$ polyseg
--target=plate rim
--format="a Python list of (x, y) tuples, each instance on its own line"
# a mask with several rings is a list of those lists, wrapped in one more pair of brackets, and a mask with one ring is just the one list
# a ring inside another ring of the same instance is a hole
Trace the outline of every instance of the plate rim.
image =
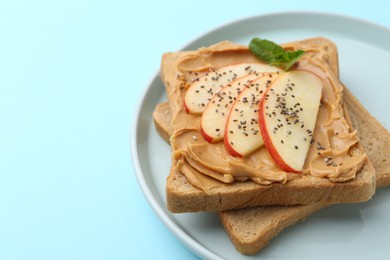
[[(149, 80), (148, 83), (140, 95), (136, 105), (130, 131), (130, 148), (133, 168), (135, 171), (137, 181), (147, 201), (157, 216), (179, 240), (185, 247), (198, 256), (208, 259), (224, 259), (209, 249), (198, 242), (192, 237), (181, 229), (171, 218), (168, 214), (166, 214), (154, 195), (146, 181), (141, 166), (138, 147), (138, 138), (139, 133), (138, 128), (141, 112), (149, 92), (152, 91), (151, 85), (159, 76), (159, 68)], [(211, 34), (213, 34), (227, 27), (233, 26), (238, 23), (244, 23), (253, 19), (265, 19), (276, 16), (295, 15), (318, 15), (338, 18), (353, 22), (354, 23), (361, 23), (380, 29), (389, 34), (390, 34), (390, 27), (377, 23), (367, 19), (354, 16), (341, 14), (336, 12), (332, 12), (312, 11), (309, 10), (305, 11), (294, 11), (272, 12), (261, 14), (253, 15), (236, 19), (222, 24), (201, 34), (183, 45), (178, 51), (186, 50), (192, 45)]]

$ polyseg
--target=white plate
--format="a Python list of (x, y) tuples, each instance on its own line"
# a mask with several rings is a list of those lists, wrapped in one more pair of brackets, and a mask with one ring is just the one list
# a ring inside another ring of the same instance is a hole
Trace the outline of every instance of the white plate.
[[(280, 13), (254, 17), (231, 23), (210, 32), (188, 44), (184, 49), (194, 49), (228, 39), (235, 42), (247, 44), (252, 37), (266, 38), (278, 42), (284, 42), (317, 36), (326, 36), (338, 44), (341, 79), (371, 112), (375, 116), (386, 126), (390, 126), (390, 107), (388, 99), (390, 92), (389, 76), (390, 72), (390, 33), (389, 29), (364, 21), (342, 16), (320, 13), (293, 12), (295, 13)], [(390, 188), (378, 191), (374, 199), (367, 203), (333, 206), (316, 213), (307, 220), (287, 229), (257, 255), (266, 258), (281, 259), (290, 258), (331, 259), (349, 257), (365, 259), (390, 258), (389, 242), (390, 238)], [(152, 119), (152, 112), (158, 103), (166, 100), (165, 90), (157, 74), (147, 88), (139, 105), (132, 132), (132, 153), (138, 181), (147, 199), (158, 216), (179, 239), (195, 253), (204, 258), (246, 259), (250, 257), (239, 254), (230, 241), (218, 219), (214, 213), (171, 214), (165, 207), (165, 180), (170, 168), (170, 148), (159, 136), (155, 130)]]

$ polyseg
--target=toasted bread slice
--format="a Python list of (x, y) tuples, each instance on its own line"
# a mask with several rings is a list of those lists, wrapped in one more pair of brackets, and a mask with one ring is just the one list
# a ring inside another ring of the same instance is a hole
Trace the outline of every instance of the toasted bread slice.
[[(238, 251), (244, 254), (255, 254), (265, 246), (274, 237), (285, 228), (309, 216), (314, 212), (328, 205), (323, 203), (313, 203), (308, 205), (288, 206), (265, 206), (251, 207), (240, 209), (217, 212), (225, 229)], [(344, 101), (349, 112), (350, 118), (354, 127), (358, 130), (358, 134), (362, 144), (366, 151), (376, 171), (376, 175), (377, 187), (381, 187), (390, 186), (390, 150), (385, 148), (390, 146), (390, 134), (363, 106), (352, 94), (346, 87), (344, 90)], [(153, 116), (155, 127), (162, 138), (169, 144), (169, 136), (174, 132), (170, 123), (172, 114), (168, 103), (162, 103), (156, 106)]]
[(390, 133), (376, 118), (372, 116), (358, 100), (352, 94), (349, 89), (345, 88), (344, 91), (344, 102), (349, 113), (352, 123), (356, 129), (362, 144), (376, 171), (376, 181), (377, 187), (383, 187), (390, 186), (390, 150), (387, 148), (390, 147)]
[[(230, 184), (221, 183), (210, 191), (206, 192), (193, 186), (186, 178), (192, 174), (190, 170), (185, 177), (179, 170), (178, 160), (173, 159), (171, 171), (167, 180), (166, 192), (167, 196), (167, 206), (170, 211), (177, 212), (217, 211), (263, 205), (284, 205), (307, 204), (315, 202), (327, 203), (358, 202), (369, 200), (375, 191), (375, 171), (369, 160), (365, 160), (355, 179), (339, 183), (332, 182), (325, 178), (320, 178), (310, 175), (306, 175), (300, 178), (291, 180), (285, 184), (260, 185), (251, 181), (237, 182)], [(176, 62), (187, 55), (193, 55), (193, 52), (166, 53), (163, 58), (161, 75), (166, 87), (174, 117), (183, 110), (183, 106), (180, 102), (180, 90), (177, 82), (172, 81), (172, 75), (179, 75), (175, 66)], [(335, 62), (329, 59), (334, 56), (328, 53), (337, 53), (336, 45), (323, 38), (315, 38), (304, 41), (288, 44), (287, 48), (298, 49), (303, 45), (309, 53), (324, 52), (327, 53), (320, 62), (325, 64)], [(333, 81), (338, 81), (337, 62), (331, 75)], [(234, 46), (241, 51), (245, 51), (244, 47), (238, 45)], [(359, 142), (355, 148), (362, 149)]]

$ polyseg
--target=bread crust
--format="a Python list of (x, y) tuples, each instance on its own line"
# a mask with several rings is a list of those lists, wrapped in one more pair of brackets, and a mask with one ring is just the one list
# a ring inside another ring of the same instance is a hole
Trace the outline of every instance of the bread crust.
[(218, 212), (218, 215), (226, 231), (237, 250), (241, 253), (247, 255), (251, 255), (255, 254), (267, 245), (273, 237), (277, 236), (281, 231), (290, 226), (309, 217), (312, 213), (329, 205), (330, 204), (316, 203), (312, 203), (307, 205), (285, 206), (262, 206), (251, 208)]

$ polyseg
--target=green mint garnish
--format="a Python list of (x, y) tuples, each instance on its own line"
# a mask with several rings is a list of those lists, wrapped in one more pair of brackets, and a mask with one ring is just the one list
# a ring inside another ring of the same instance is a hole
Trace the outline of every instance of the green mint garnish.
[(271, 41), (257, 38), (253, 38), (249, 44), (249, 48), (254, 55), (259, 59), (262, 60), (272, 66), (279, 67), (287, 71), (306, 53), (302, 50), (292, 51), (288, 51), (284, 50), (281, 46)]

